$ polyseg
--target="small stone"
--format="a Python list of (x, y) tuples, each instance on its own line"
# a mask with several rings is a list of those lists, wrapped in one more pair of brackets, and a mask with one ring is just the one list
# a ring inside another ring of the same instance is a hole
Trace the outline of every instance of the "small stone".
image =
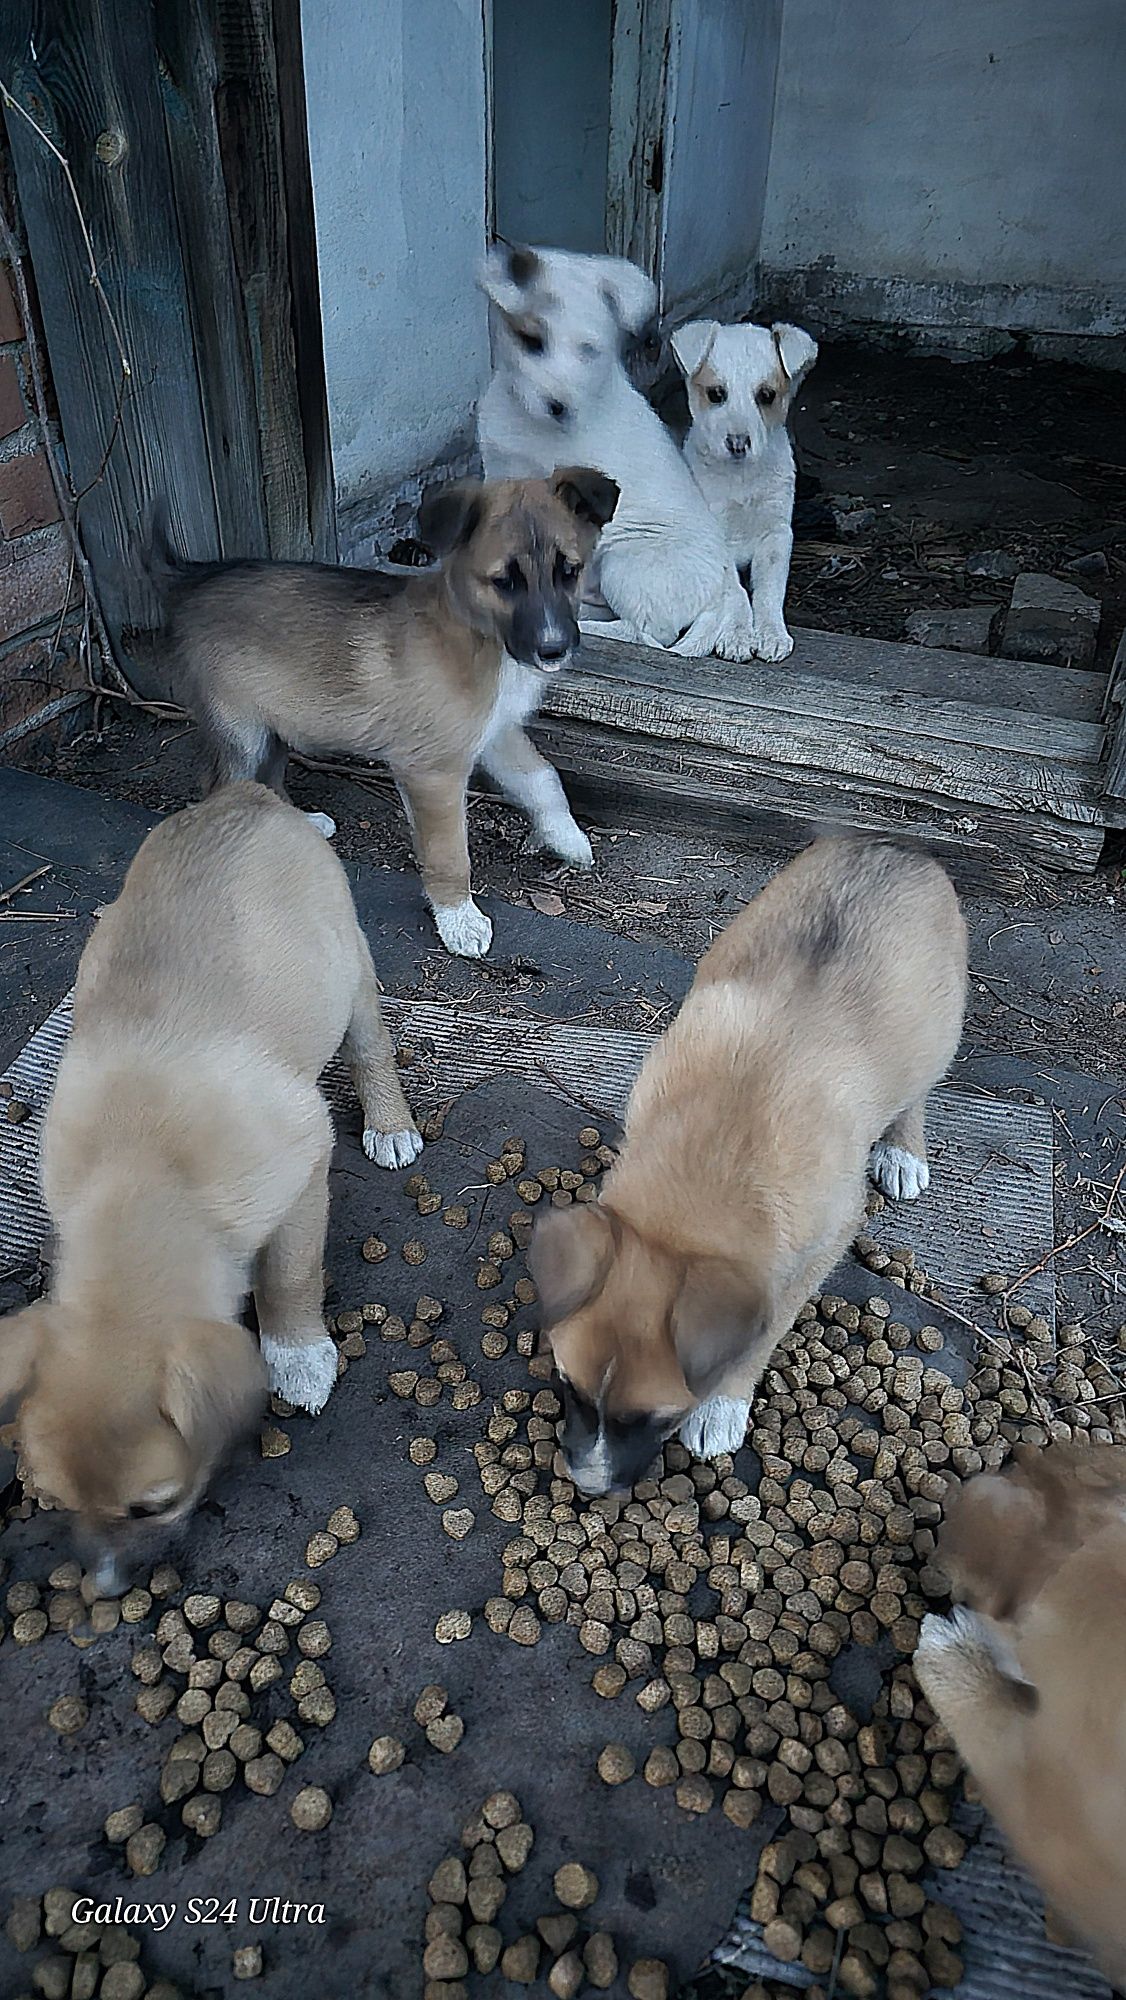
[(125, 1853), (126, 1862), (134, 1875), (145, 1877), (153, 1874), (157, 1868), (166, 1843), (164, 1830), (154, 1823), (145, 1823), (127, 1838)]
[(489, 1796), (483, 1804), (481, 1816), (488, 1827), (498, 1830), (515, 1825), (521, 1820), (522, 1814), (520, 1803), (516, 1796), (508, 1791), (500, 1791)]
[(247, 1980), (260, 1977), (263, 1970), (263, 1951), (259, 1944), (237, 1947), (232, 1954), (232, 1973), (236, 1980)]
[(1088, 668), (1093, 662), (1101, 614), (1101, 602), (1077, 586), (1044, 574), (1024, 573), (1015, 578), (1000, 649), (1004, 656), (1021, 660), (1044, 661), (1064, 667)]
[(788, 1918), (778, 1917), (765, 1924), (762, 1936), (763, 1945), (770, 1954), (784, 1963), (792, 1963), (800, 1957), (803, 1940), (802, 1932), (799, 1926)]
[(566, 1909), (580, 1910), (589, 1907), (597, 1898), (600, 1886), (597, 1876), (578, 1861), (562, 1864), (553, 1877), (554, 1892), (558, 1900)]
[(989, 653), (998, 615), (998, 607), (992, 603), (954, 607), (941, 606), (913, 611), (905, 620), (904, 630), (907, 638), (916, 643), (928, 647), (985, 654)]
[(332, 1819), (332, 1803), (328, 1793), (320, 1787), (306, 1787), (301, 1789), (294, 1799), (290, 1809), (290, 1816), (294, 1824), (299, 1830), (309, 1832), (321, 1831)]

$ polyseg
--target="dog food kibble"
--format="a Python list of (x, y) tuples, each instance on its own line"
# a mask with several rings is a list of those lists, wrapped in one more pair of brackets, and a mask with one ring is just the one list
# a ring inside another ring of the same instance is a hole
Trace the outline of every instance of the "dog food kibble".
[(201, 1792), (187, 1799), (181, 1810), (181, 1818), (186, 1828), (202, 1839), (211, 1838), (218, 1832), (222, 1818), (222, 1807), (220, 1798), (215, 1794)]
[(372, 1236), (364, 1240), (361, 1249), (361, 1254), (365, 1262), (376, 1263), (385, 1259), (388, 1254), (388, 1245), (376, 1236)]
[(597, 1768), (599, 1775), (607, 1785), (616, 1786), (626, 1782), (634, 1775), (636, 1768), (635, 1759), (627, 1747), (621, 1744), (609, 1744), (604, 1747), (597, 1761)]
[(452, 1509), (447, 1507), (441, 1517), (443, 1530), (450, 1538), (456, 1541), (464, 1540), (473, 1529), (475, 1518), (471, 1510), (464, 1508)]
[(81, 1730), (88, 1719), (89, 1711), (86, 1703), (80, 1696), (64, 1696), (57, 1700), (48, 1711), (47, 1719), (51, 1727), (60, 1735), (72, 1735)]
[(458, 1609), (445, 1612), (438, 1619), (435, 1626), (435, 1637), (439, 1643), (446, 1644), (469, 1638), (472, 1622), (469, 1612)]
[(260, 1945), (255, 1944), (236, 1948), (232, 1955), (232, 1972), (234, 1979), (242, 1981), (260, 1977), (263, 1970), (263, 1951)]
[(577, 1950), (570, 1950), (557, 1959), (548, 1976), (548, 1987), (555, 2000), (576, 2000), (586, 1976), (583, 1958)]
[(395, 1737), (388, 1735), (381, 1735), (373, 1741), (368, 1754), (369, 1769), (376, 1775), (385, 1775), (401, 1767), (405, 1759), (406, 1753), (404, 1745)]
[(277, 1427), (267, 1426), (261, 1431), (259, 1440), (260, 1456), (265, 1459), (280, 1457), (286, 1455), (291, 1447), (291, 1440), (288, 1434)]
[(341, 1506), (334, 1510), (327, 1521), (327, 1530), (342, 1544), (351, 1544), (359, 1539), (361, 1531), (360, 1523), (352, 1508), (348, 1506)]
[(196, 1594), (186, 1597), (183, 1607), (183, 1615), (189, 1625), (200, 1629), (208, 1627), (218, 1620), (221, 1610), (221, 1601), (216, 1595)]
[(152, 1823), (142, 1825), (126, 1839), (125, 1858), (128, 1866), (134, 1875), (144, 1877), (152, 1875), (158, 1867), (166, 1842), (166, 1836), (161, 1827)]
[(135, 1803), (116, 1809), (107, 1816), (103, 1826), (104, 1837), (112, 1844), (118, 1845), (125, 1842), (140, 1829), (144, 1821), (143, 1809), (139, 1803)]
[(299, 1830), (307, 1832), (322, 1831), (332, 1819), (333, 1807), (329, 1794), (323, 1788), (310, 1786), (302, 1788), (295, 1797), (290, 1808), (290, 1816), (293, 1823)]
[(402, 1256), (407, 1265), (418, 1266), (424, 1262), (427, 1254), (425, 1245), (418, 1239), (408, 1239), (402, 1246)]
[(436, 1504), (441, 1504), (454, 1496), (458, 1490), (458, 1480), (451, 1475), (439, 1472), (428, 1472), (424, 1477), (423, 1483), (429, 1498)]
[(248, 1789), (260, 1796), (270, 1797), (278, 1790), (285, 1776), (285, 1766), (281, 1758), (272, 1752), (267, 1752), (246, 1763), (243, 1768), (243, 1778)]
[(632, 2000), (669, 2000), (670, 1985), (668, 1968), (664, 1961), (648, 1958), (635, 1961), (627, 1975), (627, 1989)]
[(324, 1657), (331, 1649), (331, 1636), (327, 1625), (323, 1620), (311, 1619), (300, 1625), (297, 1634), (297, 1644), (300, 1651), (309, 1658)]
[(337, 1554), (340, 1545), (336, 1535), (319, 1530), (311, 1536), (305, 1549), (305, 1560), (308, 1567), (313, 1568), (321, 1566)]
[(448, 1207), (444, 1210), (442, 1218), (444, 1224), (448, 1227), (461, 1230), (467, 1227), (470, 1218), (468, 1209), (461, 1205), (456, 1204)]
[(431, 1746), (444, 1754), (449, 1754), (458, 1747), (464, 1734), (465, 1726), (463, 1719), (459, 1716), (451, 1713), (434, 1719), (426, 1725), (425, 1733)]
[(20, 1612), (13, 1620), (12, 1631), (12, 1638), (17, 1645), (24, 1646), (38, 1642), (47, 1632), (49, 1623), (47, 1614), (40, 1609), (36, 1608)]
[(582, 1864), (577, 1862), (569, 1862), (561, 1866), (556, 1872), (553, 1879), (554, 1892), (559, 1902), (567, 1909), (580, 1910), (588, 1908), (597, 1898), (600, 1886), (597, 1876)]

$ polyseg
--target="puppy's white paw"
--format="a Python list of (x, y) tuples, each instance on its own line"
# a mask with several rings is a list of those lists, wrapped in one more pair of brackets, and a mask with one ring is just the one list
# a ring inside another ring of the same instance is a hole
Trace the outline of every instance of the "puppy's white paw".
[(754, 627), (752, 638), (753, 656), (768, 662), (777, 662), (786, 658), (793, 652), (794, 640), (783, 625)]
[(308, 1340), (283, 1342), (268, 1334), (260, 1336), (260, 1345), (271, 1391), (296, 1406), (317, 1415), (324, 1406), (337, 1380), (338, 1366), (336, 1347), (326, 1333)]
[(549, 850), (561, 860), (580, 869), (587, 870), (593, 866), (593, 850), (589, 839), (570, 814), (566, 813), (542, 817), (533, 828), (537, 848)]
[(960, 1618), (971, 1614), (964, 1614), (961, 1607), (956, 1607), (948, 1618), (932, 1612), (925, 1615), (920, 1626), (920, 1634), (916, 1650), (916, 1660), (925, 1665), (960, 1649), (965, 1635), (960, 1628)]
[(715, 638), (712, 650), (715, 656), (734, 663), (748, 663), (755, 655), (757, 650), (753, 635), (740, 622), (720, 629)]
[(493, 928), (490, 920), (480, 911), (470, 897), (454, 906), (434, 906), (433, 913), (439, 935), (445, 947), (451, 954), (468, 957), (480, 957), (488, 952), (492, 940)]
[(869, 1160), (869, 1173), (876, 1186), (886, 1195), (895, 1201), (917, 1199), (929, 1186), (930, 1174), (927, 1162), (908, 1150), (880, 1139), (872, 1149)]
[(337, 830), (336, 821), (329, 815), (319, 811), (311, 811), (304, 814), (313, 827), (322, 834), (325, 839), (330, 840), (334, 837)]
[(695, 1457), (706, 1459), (722, 1453), (735, 1453), (744, 1443), (751, 1404), (741, 1399), (716, 1396), (699, 1403), (680, 1426), (680, 1438), (685, 1446)]
[(365, 1128), (363, 1135), (363, 1148), (367, 1157), (382, 1167), (392, 1169), (406, 1166), (416, 1159), (423, 1149), (423, 1138), (414, 1126), (394, 1132), (387, 1132), (372, 1128)]

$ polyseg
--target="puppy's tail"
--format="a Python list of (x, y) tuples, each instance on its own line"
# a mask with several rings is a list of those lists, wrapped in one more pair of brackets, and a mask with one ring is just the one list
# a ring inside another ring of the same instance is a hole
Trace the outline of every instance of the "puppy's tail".
[(166, 495), (160, 494), (154, 498), (134, 539), (134, 554), (138, 569), (148, 582), (164, 614), (176, 589), (198, 570), (208, 566), (189, 562), (179, 554), (173, 542), (170, 510)]

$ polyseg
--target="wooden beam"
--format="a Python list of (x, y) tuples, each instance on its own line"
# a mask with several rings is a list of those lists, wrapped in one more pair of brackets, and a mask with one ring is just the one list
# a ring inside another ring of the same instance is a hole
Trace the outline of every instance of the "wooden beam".
[(1120, 639), (1106, 685), (1104, 707), (1106, 738), (1103, 766), (1100, 775), (1105, 810), (1108, 824), (1120, 827), (1126, 824), (1126, 631)]

